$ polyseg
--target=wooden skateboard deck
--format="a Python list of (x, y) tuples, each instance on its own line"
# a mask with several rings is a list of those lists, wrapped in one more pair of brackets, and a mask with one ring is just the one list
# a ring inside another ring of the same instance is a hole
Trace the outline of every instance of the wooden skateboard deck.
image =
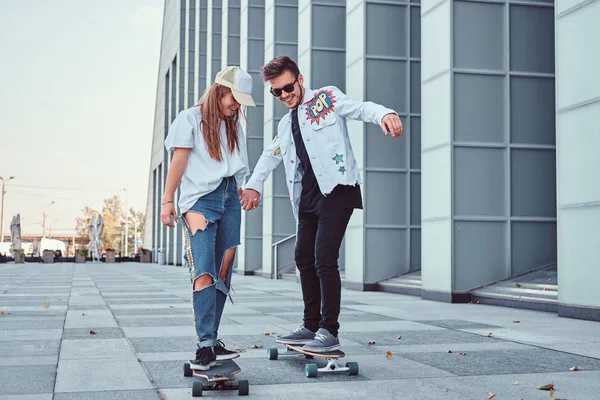
[(192, 370), (192, 374), (195, 376), (205, 378), (209, 382), (216, 382), (234, 380), (234, 375), (241, 371), (239, 365), (232, 360), (219, 360), (216, 365), (205, 371), (201, 370)]
[(315, 357), (330, 359), (334, 359), (341, 358), (345, 357), (345, 353), (341, 350), (337, 350), (328, 352), (313, 352), (302, 349), (302, 346), (283, 343), (283, 345), (290, 349), (299, 353)]

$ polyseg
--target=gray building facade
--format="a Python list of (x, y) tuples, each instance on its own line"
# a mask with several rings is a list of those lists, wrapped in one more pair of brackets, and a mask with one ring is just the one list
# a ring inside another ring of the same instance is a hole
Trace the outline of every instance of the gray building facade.
[[(153, 251), (155, 261), (164, 259), (169, 265), (183, 265), (183, 238), (181, 227), (167, 228), (160, 224), (160, 203), (170, 159), (162, 144), (176, 113), (195, 104), (221, 67), (238, 64), (254, 77), (254, 97), (258, 107), (247, 109), (248, 121), (245, 127), (251, 170), (266, 145), (274, 138), (279, 120), (288, 111), (273, 97), (259, 75), (262, 64), (278, 55), (288, 55), (297, 61), (309, 87), (336, 85), (354, 99), (378, 102), (397, 111), (404, 123), (404, 135), (397, 141), (383, 135), (379, 126), (351, 120), (348, 124), (352, 145), (362, 173), (364, 210), (355, 211), (346, 233), (339, 261), (345, 287), (357, 290), (387, 290), (445, 302), (477, 301), (506, 306), (542, 309), (566, 317), (600, 320), (600, 293), (592, 287), (600, 278), (600, 157), (595, 156), (600, 146), (600, 78), (594, 73), (600, 62), (594, 39), (600, 36), (600, 0), (165, 0), (148, 196), (145, 247)], [(297, 279), (293, 258), (296, 226), (280, 164), (266, 183), (260, 207), (243, 215), (242, 240), (236, 259), (236, 272), (272, 279)]]

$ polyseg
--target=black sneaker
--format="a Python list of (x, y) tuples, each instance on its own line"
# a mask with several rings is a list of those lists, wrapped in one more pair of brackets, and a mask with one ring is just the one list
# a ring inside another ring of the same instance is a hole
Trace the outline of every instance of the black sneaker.
[(211, 346), (207, 347), (201, 347), (196, 350), (196, 356), (195, 360), (189, 360), (191, 369), (196, 370), (201, 370), (205, 371), (216, 364), (216, 357)]
[(225, 348), (224, 344), (221, 340), (217, 340), (217, 341), (214, 347), (214, 352), (216, 356), (216, 360), (225, 360), (232, 359), (236, 358), (240, 356), (240, 354), (234, 351), (229, 350)]

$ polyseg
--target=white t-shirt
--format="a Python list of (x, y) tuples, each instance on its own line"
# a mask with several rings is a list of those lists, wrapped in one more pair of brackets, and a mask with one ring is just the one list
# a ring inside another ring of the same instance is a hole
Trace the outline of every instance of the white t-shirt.
[(225, 177), (235, 176), (238, 188), (242, 187), (244, 178), (249, 174), (249, 169), (247, 151), (245, 139), (240, 122), (238, 125), (238, 139), (239, 147), (232, 153), (228, 151), (225, 123), (221, 122), (221, 145), (222, 161), (218, 161), (210, 157), (201, 129), (201, 115), (199, 106), (195, 106), (180, 112), (170, 126), (169, 132), (164, 142), (165, 148), (169, 152), (176, 148), (191, 148), (188, 160), (181, 182), (179, 204), (181, 214), (187, 212), (199, 198), (215, 190)]

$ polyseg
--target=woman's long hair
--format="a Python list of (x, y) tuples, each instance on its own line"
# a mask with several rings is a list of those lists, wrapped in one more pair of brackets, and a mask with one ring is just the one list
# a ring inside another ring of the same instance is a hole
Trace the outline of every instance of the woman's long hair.
[(210, 157), (218, 161), (222, 161), (220, 127), (221, 121), (225, 121), (228, 149), (231, 154), (237, 148), (239, 148), (237, 127), (238, 129), (239, 112), (230, 117), (225, 117), (221, 110), (221, 98), (232, 90), (219, 84), (214, 84), (208, 88), (200, 100), (200, 110), (202, 117), (202, 131), (205, 143)]

